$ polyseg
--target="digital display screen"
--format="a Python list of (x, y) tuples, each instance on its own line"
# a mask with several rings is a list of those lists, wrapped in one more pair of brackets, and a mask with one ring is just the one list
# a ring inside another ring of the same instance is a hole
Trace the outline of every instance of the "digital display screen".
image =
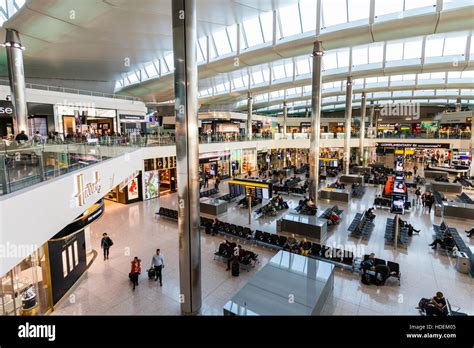
[(404, 209), (405, 199), (402, 197), (394, 197), (392, 200), (391, 212), (393, 213), (402, 214), (404, 213)]
[(396, 180), (394, 182), (393, 192), (396, 193), (405, 193), (404, 187), (404, 183), (402, 181)]

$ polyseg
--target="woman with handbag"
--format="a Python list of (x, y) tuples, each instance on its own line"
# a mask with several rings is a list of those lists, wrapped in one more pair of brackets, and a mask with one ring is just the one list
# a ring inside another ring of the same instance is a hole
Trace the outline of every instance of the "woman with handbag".
[(132, 282), (133, 286), (133, 290), (135, 290), (135, 288), (138, 284), (138, 279), (139, 275), (141, 272), (141, 261), (138, 257), (134, 257), (133, 261), (131, 263), (131, 269), (129, 277)]

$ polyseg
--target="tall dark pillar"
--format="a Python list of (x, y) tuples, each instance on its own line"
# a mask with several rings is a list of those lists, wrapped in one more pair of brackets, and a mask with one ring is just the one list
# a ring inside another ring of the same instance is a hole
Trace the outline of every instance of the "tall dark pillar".
[(198, 107), (198, 98), (197, 89), (198, 83), (196, 57), (196, 5), (195, 0), (172, 0), (172, 9), (173, 43), (175, 71), (175, 97), (176, 131), (177, 170), (178, 190), (178, 214), (179, 248), (180, 292), (181, 311), (186, 314), (195, 314), (201, 309), (201, 260), (200, 227), (199, 164)]
[(350, 145), (351, 137), (352, 112), (352, 79), (350, 76), (347, 78), (346, 89), (346, 95), (345, 114), (344, 151), (343, 164), (344, 172), (347, 176), (349, 174), (349, 170), (351, 149)]
[(360, 147), (359, 151), (360, 159), (360, 163), (362, 166), (367, 164), (366, 161), (365, 153), (364, 149), (365, 137), (365, 129), (366, 107), (366, 97), (365, 92), (362, 93), (361, 110), (360, 131)]
[(253, 98), (251, 93), (249, 90), (248, 95), (248, 105), (247, 124), (246, 122), (247, 129), (247, 133), (246, 135), (248, 140), (252, 140), (253, 136), (252, 128), (253, 108)]
[(26, 89), (23, 58), (23, 52), (24, 48), (21, 43), (19, 33), (13, 29), (6, 29), (6, 37), (4, 45), (6, 49), (9, 79), (13, 102), (15, 109), (15, 122), (14, 129), (15, 133), (19, 133), (22, 131), (28, 132), (28, 116), (26, 94)]

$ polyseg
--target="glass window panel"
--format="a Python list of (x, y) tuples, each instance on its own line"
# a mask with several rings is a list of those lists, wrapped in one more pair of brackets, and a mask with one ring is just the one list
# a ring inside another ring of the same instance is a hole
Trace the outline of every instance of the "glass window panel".
[(402, 60), (403, 58), (403, 43), (398, 43), (389, 43), (387, 44), (386, 55), (386, 60), (389, 61)]
[(231, 47), (228, 39), (226, 29), (219, 31), (212, 34), (217, 51), (217, 54), (220, 56), (231, 52)]
[(412, 59), (421, 58), (422, 44), (422, 40), (417, 40), (419, 41), (409, 41), (405, 42), (404, 47), (404, 59)]
[(147, 65), (146, 64), (145, 69), (147, 74), (150, 78), (158, 75), (158, 72), (157, 72), (155, 67), (153, 63), (151, 63)]
[(414, 92), (414, 96), (427, 96), (434, 95), (434, 90), (415, 90)]
[(333, 53), (328, 53), (323, 56), (323, 64), (324, 70), (328, 70), (337, 68), (337, 55), (334, 51)]
[(354, 66), (359, 65), (363, 65), (368, 63), (368, 49), (367, 47), (364, 47), (360, 48), (354, 48), (352, 52), (352, 62)]
[(349, 0), (348, 3), (348, 8), (349, 22), (365, 19), (368, 19), (369, 15), (370, 7), (370, 0)]
[(233, 26), (227, 28), (228, 37), (230, 41), (231, 50), (232, 52), (236, 52), (237, 50), (237, 25), (233, 25)]
[(393, 13), (402, 12), (403, 10), (404, 4), (404, 0), (375, 0), (375, 17)]
[(174, 57), (172, 52), (164, 57), (165, 62), (169, 69), (169, 71), (174, 71)]
[(300, 11), (302, 23), (303, 31), (304, 32), (312, 31), (316, 29), (316, 6), (317, 2), (313, 0), (301, 0), (300, 3)]
[(68, 264), (69, 272), (71, 272), (72, 271), (74, 267), (73, 258), (73, 250), (72, 245), (69, 245), (67, 249), (68, 258), (69, 260)]
[(273, 99), (277, 99), (281, 97), (281, 91), (274, 91), (270, 93), (270, 98)]
[(428, 7), (432, 7), (436, 5), (436, 0), (406, 0), (405, 3), (405, 10), (408, 10), (417, 8)]
[(310, 63), (308, 58), (304, 58), (306, 59), (300, 59), (296, 61), (296, 66), (298, 76), (299, 75), (307, 74), (310, 73)]
[(448, 78), (461, 78), (461, 72), (457, 71), (450, 71), (452, 72), (448, 72)]
[(138, 82), (139, 80), (135, 72), (133, 72), (128, 74), (128, 78), (131, 84), (132, 82), (132, 84)]
[(286, 76), (287, 77), (293, 77), (293, 61), (288, 61), (290, 62), (285, 63), (284, 68), (285, 66)]
[(334, 88), (334, 83), (332, 82), (326, 82), (328, 83), (323, 83), (323, 89), (329, 89)]
[(267, 68), (263, 70), (262, 69), (263, 78), (265, 82), (269, 81), (269, 76), (270, 72), (268, 68)]
[(442, 38), (437, 37), (433, 37), (431, 38), (427, 38), (426, 42), (425, 51), (425, 57), (438, 57), (442, 56), (444, 39)]
[(445, 72), (438, 72), (434, 73), (431, 73), (431, 79), (444, 79), (445, 77)]
[(443, 0), (443, 9), (455, 8), (457, 7), (472, 6), (472, 0)]
[(243, 26), (245, 31), (246, 36), (248, 45), (249, 47), (257, 45), (263, 43), (263, 38), (259, 19), (260, 18), (256, 17), (243, 22)]
[(301, 28), (299, 11), (298, 4), (282, 8), (279, 11), (282, 30), (282, 36), (285, 37), (301, 33)]
[(418, 80), (421, 80), (430, 79), (431, 75), (430, 73), (421, 73), (423, 74), (418, 74)]
[(443, 56), (456, 55), (462, 55), (465, 53), (467, 36), (459, 36), (457, 37), (446, 37), (445, 40), (444, 47)]
[(323, 23), (324, 27), (328, 27), (348, 22), (347, 21), (347, 13), (346, 0), (323, 0), (322, 3)]
[(273, 79), (276, 80), (281, 79), (286, 77), (285, 70), (283, 65), (275, 65), (277, 66), (273, 66), (272, 70), (273, 74)]
[(217, 92), (221, 93), (226, 91), (227, 89), (227, 88), (226, 84), (218, 84), (220, 85), (216, 85), (215, 88)]
[(406, 81), (414, 81), (416, 78), (416, 74), (406, 74), (404, 75), (403, 76), (403, 80)]
[[(204, 60), (206, 60), (207, 50), (207, 38), (205, 37), (203, 37), (199, 39), (198, 38), (199, 48), (201, 48), (202, 53)], [(198, 56), (199, 58), (199, 55)]]
[(378, 82), (377, 77), (369, 77), (367, 78), (366, 79), (366, 84), (372, 83), (376, 83)]
[(252, 77), (254, 84), (259, 84), (264, 82), (264, 79), (261, 71), (257, 71), (257, 72), (252, 73)]
[(263, 32), (264, 41), (267, 42), (271, 42), (273, 38), (273, 12), (268, 12), (260, 16), (260, 19)]
[(233, 79), (234, 88), (238, 89), (244, 87), (244, 83), (241, 77), (240, 77)]
[(77, 266), (79, 261), (78, 244), (78, 242), (76, 241), (74, 241), (73, 246), (74, 247), (75, 263), (74, 265)]
[(303, 88), (303, 92), (306, 94), (307, 93), (311, 93), (312, 91), (312, 86), (304, 86)]
[(462, 72), (462, 78), (474, 78), (474, 70), (467, 70)]
[(205, 52), (201, 47), (200, 42), (198, 39), (197, 52), (197, 61), (198, 63), (205, 62)]
[(403, 75), (394, 75), (390, 77), (390, 81), (402, 81), (403, 79)]
[(369, 63), (379, 63), (383, 61), (383, 45), (379, 44), (369, 45)]
[(68, 273), (67, 262), (67, 257), (66, 250), (63, 250), (62, 253), (62, 259), (63, 273), (63, 277), (66, 277)]
[(348, 67), (349, 65), (349, 50), (345, 50), (341, 51), (338, 51), (337, 54), (337, 58), (338, 66), (339, 68), (344, 67)]

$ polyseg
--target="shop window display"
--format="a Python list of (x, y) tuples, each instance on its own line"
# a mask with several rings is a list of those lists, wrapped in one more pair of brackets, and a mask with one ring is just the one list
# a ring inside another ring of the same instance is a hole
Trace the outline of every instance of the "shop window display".
[(16, 315), (42, 315), (47, 313), (52, 309), (51, 296), (51, 288), (49, 272), (49, 262), (46, 253), (46, 247), (41, 247), (34, 252), (2, 277), (0, 279), (0, 313), (7, 316)]

